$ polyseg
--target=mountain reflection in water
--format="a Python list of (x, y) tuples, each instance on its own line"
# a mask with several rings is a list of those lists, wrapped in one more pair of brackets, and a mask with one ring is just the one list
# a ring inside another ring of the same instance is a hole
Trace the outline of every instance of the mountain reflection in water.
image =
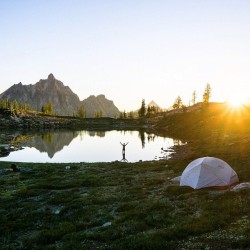
[[(28, 135), (26, 141), (22, 144), (24, 149), (19, 151), (11, 152), (8, 156), (0, 158), (3, 161), (30, 162), (99, 162), (122, 161), (134, 162), (142, 160), (157, 160), (169, 157), (170, 153), (169, 148), (174, 145), (182, 143), (170, 138), (159, 137), (154, 134), (149, 134), (144, 131), (91, 131), (83, 130), (81, 131), (54, 131), (46, 132), (34, 135)], [(121, 143), (127, 143), (126, 151), (122, 151)]]

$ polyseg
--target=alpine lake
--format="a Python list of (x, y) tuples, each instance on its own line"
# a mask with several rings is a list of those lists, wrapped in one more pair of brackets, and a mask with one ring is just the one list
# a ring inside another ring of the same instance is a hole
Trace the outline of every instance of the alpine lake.
[[(172, 147), (176, 145), (182, 145), (183, 142), (173, 139), (159, 136), (142, 131), (124, 131), (113, 130), (111, 131), (96, 131), (80, 130), (76, 131), (68, 130), (60, 130), (56, 131), (42, 131), (34, 133), (30, 133), (26, 132), (25, 134), (20, 133), (14, 136), (13, 135), (13, 140), (20, 143), (21, 147), (17, 148), (13, 148), (9, 154), (0, 158), (1, 161), (16, 162), (62, 163), (91, 162), (110, 162), (114, 161), (129, 162), (150, 161), (170, 158), (173, 152)], [(126, 145), (124, 151), (122, 144)]]

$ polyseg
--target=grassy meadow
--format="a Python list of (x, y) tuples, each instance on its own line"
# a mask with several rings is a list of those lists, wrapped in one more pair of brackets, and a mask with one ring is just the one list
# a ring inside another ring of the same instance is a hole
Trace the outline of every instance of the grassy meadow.
[[(64, 164), (16, 163), (20, 167), (30, 168), (30, 171), (0, 174), (0, 209), (1, 213), (0, 222), (0, 249), (7, 249), (223, 249), (249, 249), (250, 243), (250, 225), (249, 221), (250, 211), (250, 189), (246, 188), (235, 191), (231, 189), (205, 189), (195, 190), (189, 187), (181, 187), (171, 179), (180, 175), (189, 162), (202, 156), (212, 156), (220, 158), (228, 162), (237, 173), (241, 182), (250, 182), (250, 109), (239, 111), (227, 110), (224, 106), (211, 104), (207, 107), (203, 107), (189, 112), (170, 114), (155, 118), (155, 129), (161, 134), (187, 141), (187, 145), (175, 147), (176, 153), (171, 159), (151, 162), (125, 163), (118, 162), (104, 163), (80, 163)], [(11, 164), (7, 162), (0, 162), (0, 168), (7, 168)]]

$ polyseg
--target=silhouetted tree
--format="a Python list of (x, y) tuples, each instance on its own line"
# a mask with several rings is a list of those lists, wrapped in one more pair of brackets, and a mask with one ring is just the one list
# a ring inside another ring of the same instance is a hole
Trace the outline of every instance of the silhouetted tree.
[(151, 113), (151, 107), (149, 105), (147, 109), (147, 114), (150, 115)]
[(207, 83), (203, 96), (203, 103), (209, 103), (209, 102), (211, 95), (211, 87), (209, 83)]
[(146, 114), (146, 108), (145, 103), (145, 99), (142, 100), (141, 108), (140, 108), (138, 113), (139, 117), (144, 117)]
[(196, 102), (196, 91), (194, 90), (192, 94), (192, 104), (194, 105)]
[(182, 110), (184, 113), (188, 110), (187, 109), (186, 105), (182, 105)]
[(175, 101), (172, 107), (175, 109), (178, 109), (182, 107), (182, 100), (180, 96), (178, 96)]
[(124, 110), (123, 114), (123, 118), (126, 119), (127, 118), (127, 114), (125, 110)]

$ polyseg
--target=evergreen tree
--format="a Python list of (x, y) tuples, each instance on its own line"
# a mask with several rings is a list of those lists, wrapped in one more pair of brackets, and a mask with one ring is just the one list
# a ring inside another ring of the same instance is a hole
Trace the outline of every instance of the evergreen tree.
[(44, 104), (41, 108), (41, 112), (44, 113), (45, 113), (45, 109)]
[(94, 115), (95, 118), (100, 118), (104, 115), (103, 114), (102, 110), (98, 111), (96, 111)]
[(19, 105), (17, 101), (16, 102), (16, 98), (13, 103), (13, 108), (15, 112), (19, 111)]
[(181, 108), (183, 104), (182, 105), (182, 100), (180, 96), (178, 96), (175, 101), (172, 107), (175, 109), (177, 109)]
[(139, 117), (144, 117), (146, 114), (146, 108), (145, 103), (145, 99), (143, 99), (142, 102), (141, 107), (138, 113), (139, 113)]
[(211, 96), (211, 87), (209, 83), (207, 83), (203, 96), (203, 103), (207, 104), (207, 102), (208, 104)]
[(51, 115), (53, 112), (52, 102), (50, 100), (49, 103), (47, 105), (47, 113)]
[(52, 103), (50, 100), (48, 103), (43, 105), (41, 108), (41, 112), (45, 113), (46, 114), (52, 115), (53, 111)]
[(124, 110), (123, 114), (123, 118), (126, 119), (127, 117), (126, 111)]
[(150, 115), (151, 113), (151, 107), (149, 105), (147, 109), (147, 114)]
[(192, 94), (192, 104), (194, 105), (196, 102), (196, 91), (194, 90)]
[(18, 102), (18, 111), (20, 111), (24, 110), (24, 106), (21, 100)]
[(29, 111), (30, 109), (30, 105), (26, 103), (24, 105), (24, 109), (25, 111)]
[(81, 105), (78, 110), (77, 113), (78, 117), (82, 118), (86, 118), (86, 112), (83, 105)]

